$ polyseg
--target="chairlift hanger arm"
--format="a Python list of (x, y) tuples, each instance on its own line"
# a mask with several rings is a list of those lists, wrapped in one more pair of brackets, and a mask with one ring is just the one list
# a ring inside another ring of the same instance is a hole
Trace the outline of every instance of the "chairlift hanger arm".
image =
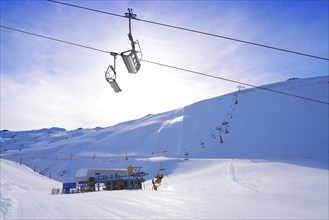
[(113, 66), (114, 68), (114, 72), (116, 68), (116, 57), (119, 55), (120, 57), (120, 54), (119, 54), (115, 52), (111, 52), (109, 53), (113, 56), (114, 60), (114, 64)]
[(128, 17), (129, 19), (129, 30), (131, 34), (131, 19), (134, 19), (138, 16), (135, 14), (133, 14), (133, 9), (132, 8), (128, 8), (128, 13), (125, 13), (125, 17)]
[(131, 42), (132, 48), (134, 51), (135, 49), (135, 43), (133, 39), (131, 28), (131, 19), (135, 19), (137, 16), (135, 13), (134, 15), (132, 11), (134, 10), (132, 8), (128, 8), (128, 13), (125, 13), (125, 16), (128, 17), (129, 21), (129, 30), (128, 37)]

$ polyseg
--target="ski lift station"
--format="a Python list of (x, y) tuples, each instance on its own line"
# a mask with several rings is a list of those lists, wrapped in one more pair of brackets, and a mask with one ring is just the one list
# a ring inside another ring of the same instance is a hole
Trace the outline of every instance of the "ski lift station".
[(97, 191), (103, 190), (122, 190), (126, 189), (129, 190), (133, 190), (142, 189), (142, 183), (145, 181), (143, 177), (148, 174), (141, 172), (141, 167), (134, 167), (130, 166), (125, 169), (113, 169), (101, 168), (97, 169), (93, 168), (86, 168), (77, 170), (73, 182), (69, 183), (63, 183), (63, 194), (77, 193)]

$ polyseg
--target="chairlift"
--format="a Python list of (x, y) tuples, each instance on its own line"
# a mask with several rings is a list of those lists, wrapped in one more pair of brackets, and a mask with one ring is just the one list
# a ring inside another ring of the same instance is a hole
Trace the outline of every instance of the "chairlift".
[(224, 126), (228, 126), (229, 122), (227, 121), (223, 121), (222, 124)]
[(200, 141), (201, 148), (206, 148), (206, 147), (203, 141), (201, 139), (201, 143)]
[(216, 139), (216, 137), (214, 133), (211, 133), (211, 137), (214, 139)]
[(189, 160), (189, 153), (186, 151), (184, 155), (184, 157), (185, 155), (184, 160)]
[(129, 73), (137, 73), (141, 67), (140, 60), (137, 55), (137, 51), (135, 50), (128, 50), (130, 51), (123, 52), (122, 51), (121, 56), (124, 62)]
[(166, 169), (165, 168), (161, 162), (160, 167), (161, 172), (162, 171)]
[(117, 93), (122, 91), (116, 81), (116, 74), (117, 74), (115, 70), (116, 66), (116, 56), (119, 54), (112, 52), (111, 53), (111, 54), (114, 58), (114, 66), (110, 65), (108, 67), (106, 71), (105, 72), (105, 77), (106, 81), (110, 83), (111, 86), (114, 90)]
[(229, 122), (227, 121), (223, 121), (222, 125), (225, 127), (225, 133), (229, 133), (227, 128), (229, 127)]
[[(138, 40), (134, 41), (132, 36), (131, 27), (131, 19), (135, 19), (136, 18), (136, 14), (133, 14), (131, 8), (128, 8), (128, 13), (125, 13), (125, 16), (129, 18), (129, 30), (128, 37), (131, 43), (132, 49), (127, 51), (123, 52), (120, 54), (124, 62), (129, 73), (134, 73), (134, 74), (138, 72), (141, 66), (140, 60), (142, 59), (142, 54), (139, 42)], [(137, 51), (135, 45), (138, 45), (139, 49), (139, 51)], [(140, 56), (137, 55), (140, 54)]]

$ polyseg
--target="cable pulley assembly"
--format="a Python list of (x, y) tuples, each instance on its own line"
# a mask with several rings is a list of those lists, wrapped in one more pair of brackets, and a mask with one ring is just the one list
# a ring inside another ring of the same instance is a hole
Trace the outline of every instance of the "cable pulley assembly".
[[(132, 49), (121, 53), (120, 54), (114, 52), (110, 52), (110, 53), (114, 58), (114, 65), (109, 65), (106, 71), (105, 72), (105, 77), (106, 79), (114, 90), (117, 93), (122, 91), (118, 85), (116, 81), (116, 57), (119, 55), (121, 56), (129, 73), (133, 73), (134, 74), (138, 72), (141, 66), (140, 62), (142, 58), (142, 54), (139, 42), (138, 40), (134, 41), (131, 30), (131, 19), (135, 19), (137, 14), (133, 14), (131, 8), (128, 8), (128, 13), (125, 13), (125, 16), (129, 18), (129, 30), (128, 37), (131, 43), (131, 45)], [(136, 45), (138, 45), (139, 50), (136, 50)]]

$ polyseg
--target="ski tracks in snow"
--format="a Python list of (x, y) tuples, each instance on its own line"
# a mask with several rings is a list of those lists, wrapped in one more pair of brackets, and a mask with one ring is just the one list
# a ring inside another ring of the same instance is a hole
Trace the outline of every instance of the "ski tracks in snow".
[(7, 217), (11, 215), (10, 214), (13, 208), (13, 204), (14, 204), (13, 200), (6, 196), (1, 193), (0, 194), (0, 219), (4, 219), (9, 218)]
[(240, 178), (239, 178), (236, 166), (235, 165), (234, 160), (231, 160), (228, 166), (227, 171), (229, 179), (231, 180), (237, 185), (241, 187), (250, 191), (257, 192), (257, 193), (261, 193), (256, 186), (251, 184), (247, 183)]
[(1, 183), (0, 202), (0, 219), (7, 219), (11, 214), (16, 202), (11, 198), (12, 197), (7, 196), (8, 192), (14, 190), (15, 188), (15, 184), (8, 182), (3, 182), (5, 183)]

